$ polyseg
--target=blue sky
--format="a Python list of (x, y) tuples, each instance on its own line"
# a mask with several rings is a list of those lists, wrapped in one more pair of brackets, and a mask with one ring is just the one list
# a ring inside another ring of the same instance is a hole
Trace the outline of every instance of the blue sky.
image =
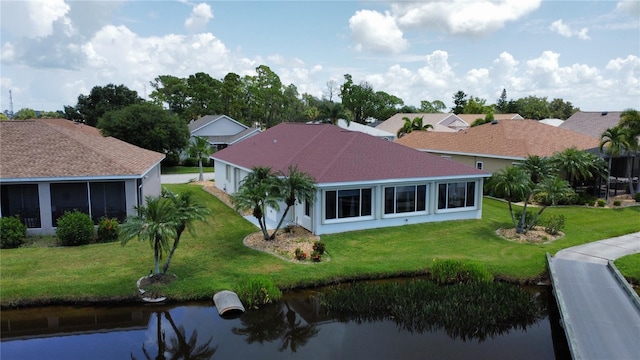
[(88, 94), (95, 85), (123, 84), (144, 96), (152, 91), (149, 82), (159, 75), (186, 77), (197, 72), (205, 72), (220, 80), (229, 72), (253, 76), (258, 65), (268, 65), (286, 85), (295, 84), (299, 92), (321, 97), (329, 80), (342, 84), (344, 74), (351, 74), (356, 82), (366, 81), (377, 91), (383, 91), (401, 98), (409, 105), (419, 106), (421, 100), (441, 100), (451, 108), (453, 94), (459, 90), (493, 104), (505, 88), (510, 99), (532, 96), (563, 99), (585, 111), (640, 109), (640, 1), (453, 0), (449, 1), (205, 1), (11, 1), (1, 0), (0, 5), (1, 23), (0, 46), (0, 112), (10, 108), (9, 89), (13, 97), (13, 109), (59, 110), (65, 105), (75, 105), (79, 94)]

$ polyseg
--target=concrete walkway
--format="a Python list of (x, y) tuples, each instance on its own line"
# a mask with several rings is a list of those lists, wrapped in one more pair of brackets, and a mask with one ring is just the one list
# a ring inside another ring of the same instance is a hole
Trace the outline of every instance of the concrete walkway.
[(560, 259), (573, 260), (601, 264), (607, 264), (609, 260), (614, 260), (618, 258), (640, 252), (640, 232), (637, 232), (617, 237), (594, 242), (564, 249), (555, 254), (553, 258)]
[[(161, 184), (179, 184), (188, 183), (193, 181), (197, 181), (199, 177), (199, 173), (193, 173), (189, 174), (161, 174)], [(204, 175), (204, 180), (214, 180), (214, 172), (206, 172), (202, 174)]]

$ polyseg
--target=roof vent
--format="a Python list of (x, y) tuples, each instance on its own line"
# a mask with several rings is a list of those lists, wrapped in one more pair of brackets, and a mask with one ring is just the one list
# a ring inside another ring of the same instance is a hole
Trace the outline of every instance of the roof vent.
[(601, 116), (605, 116), (609, 113), (605, 111), (601, 113)]
[(491, 121), (491, 124), (494, 125), (498, 124), (498, 120), (495, 120)]

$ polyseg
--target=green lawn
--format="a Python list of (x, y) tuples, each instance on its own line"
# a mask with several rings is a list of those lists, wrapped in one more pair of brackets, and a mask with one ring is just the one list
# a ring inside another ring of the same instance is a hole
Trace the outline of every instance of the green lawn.
[[(197, 199), (207, 204), (213, 212), (207, 224), (198, 224), (196, 238), (185, 233), (169, 270), (179, 278), (169, 286), (166, 293), (171, 300), (180, 301), (209, 298), (216, 292), (223, 289), (237, 290), (237, 284), (248, 277), (260, 274), (270, 277), (281, 289), (318, 285), (348, 279), (385, 277), (423, 272), (433, 260), (449, 258), (471, 260), (484, 264), (497, 276), (517, 280), (533, 280), (543, 275), (546, 269), (546, 252), (553, 254), (563, 248), (633, 232), (640, 231), (640, 206), (615, 209), (566, 207), (549, 209), (544, 213), (563, 213), (566, 218), (565, 237), (547, 245), (533, 245), (508, 242), (495, 235), (496, 228), (511, 226), (506, 204), (492, 199), (484, 199), (483, 219), (440, 223), (422, 224), (321, 236), (331, 257), (329, 261), (319, 263), (295, 264), (246, 247), (241, 243), (245, 235), (259, 230), (221, 202), (197, 186), (185, 184), (167, 186), (173, 191), (193, 190)], [(0, 306), (47, 304), (65, 302), (132, 300), (136, 298), (136, 280), (148, 274), (153, 265), (153, 251), (148, 243), (132, 241), (123, 248), (118, 242), (66, 248), (25, 248), (0, 250)], [(622, 260), (632, 275), (638, 277), (640, 257)]]
[[(193, 174), (191, 173), (198, 174), (199, 172), (199, 167), (195, 167), (177, 166), (168, 167), (162, 166), (161, 169), (161, 173), (164, 174)], [(207, 167), (203, 166), (203, 172), (214, 172), (214, 168), (212, 167)]]

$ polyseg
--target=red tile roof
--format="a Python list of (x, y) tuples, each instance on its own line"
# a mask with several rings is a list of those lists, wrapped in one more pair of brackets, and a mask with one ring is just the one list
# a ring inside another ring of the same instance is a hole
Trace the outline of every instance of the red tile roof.
[(445, 152), (464, 154), (477, 154), (519, 158), (524, 158), (529, 155), (550, 156), (555, 152), (564, 150), (570, 147), (576, 147), (583, 150), (599, 147), (598, 140), (582, 134), (568, 130), (544, 124), (534, 120), (501, 120), (494, 124), (488, 123), (454, 133), (420, 132), (413, 132), (397, 140), (396, 143), (424, 151)]
[(138, 147), (111, 137), (103, 137), (98, 129), (64, 119), (38, 119), (21, 121), (0, 121), (0, 179), (48, 178), (63, 177), (79, 177), (138, 176), (145, 173), (163, 159), (166, 155)]
[(336, 126), (328, 124), (316, 124), (282, 123), (258, 135), (215, 153), (212, 157), (216, 159), (249, 169), (255, 166), (266, 166), (275, 171), (285, 171), (291, 165), (297, 165), (300, 170), (308, 173), (314, 177), (317, 183), (352, 182), (416, 178), (483, 176), (488, 174), (475, 168), (460, 164), (362, 133), (344, 130)]

